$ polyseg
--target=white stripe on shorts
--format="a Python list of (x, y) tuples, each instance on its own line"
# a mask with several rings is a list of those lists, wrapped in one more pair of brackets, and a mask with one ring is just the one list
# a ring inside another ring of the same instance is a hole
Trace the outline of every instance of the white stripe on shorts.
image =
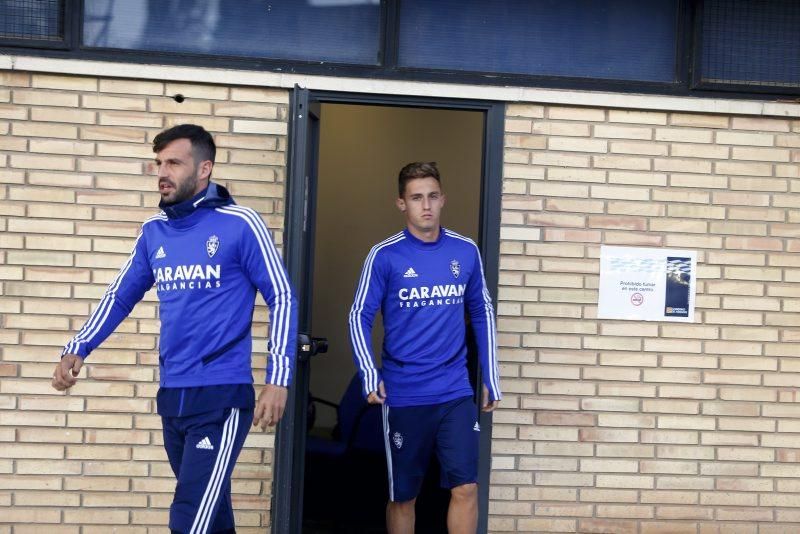
[(383, 425), (384, 433), (385, 451), (386, 455), (389, 490), (390, 501), (394, 501), (393, 474), (391, 447), (391, 441), (389, 435), (390, 430), (388, 417), (389, 415), (389, 408), (385, 403), (382, 405)]
[(233, 407), (225, 423), (217, 457), (207, 486), (190, 531), (191, 534), (204, 534), (208, 530), (212, 510), (216, 502), (226, 474), (237, 433), (239, 418), (239, 409)]

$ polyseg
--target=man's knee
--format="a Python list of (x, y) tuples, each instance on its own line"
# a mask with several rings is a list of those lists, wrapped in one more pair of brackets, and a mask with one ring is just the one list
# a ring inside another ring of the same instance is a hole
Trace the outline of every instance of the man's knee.
[(478, 492), (476, 483), (468, 483), (451, 488), (451, 494), (452, 498), (461, 501), (476, 501)]
[(393, 510), (401, 513), (411, 511), (413, 511), (415, 506), (416, 498), (405, 501), (390, 501), (388, 504), (389, 508)]

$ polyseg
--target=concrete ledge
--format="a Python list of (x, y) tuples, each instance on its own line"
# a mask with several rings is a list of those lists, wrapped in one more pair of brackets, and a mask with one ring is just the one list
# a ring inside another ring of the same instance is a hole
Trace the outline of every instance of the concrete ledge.
[(172, 82), (187, 82), (282, 88), (291, 89), (296, 83), (310, 89), (381, 94), (539, 103), (626, 109), (746, 115), (800, 118), (800, 104), (788, 102), (632, 94), (570, 90), (541, 89), (525, 87), (505, 87), (323, 76), (196, 67), (139, 64), (37, 57), (20, 55), (0, 55), (0, 69), (5, 70), (153, 80)]

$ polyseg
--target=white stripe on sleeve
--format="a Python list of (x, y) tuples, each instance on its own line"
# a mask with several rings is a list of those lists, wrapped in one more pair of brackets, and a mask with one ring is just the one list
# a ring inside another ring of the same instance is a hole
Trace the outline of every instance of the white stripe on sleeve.
[(263, 258), (271, 285), (275, 294), (275, 305), (271, 310), (273, 324), (270, 325), (270, 343), (269, 352), (272, 363), (272, 374), (269, 378), (269, 383), (288, 386), (289, 375), (290, 369), (286, 357), (289, 340), (289, 330), (291, 307), (291, 287), (283, 269), (282, 262), (265, 225), (260, 216), (252, 209), (233, 205), (217, 208), (218, 212), (236, 216), (242, 218), (252, 230), (257, 242)]
[(377, 379), (378, 375), (371, 352), (371, 337), (367, 339), (361, 321), (361, 316), (369, 289), (374, 261), (379, 251), (384, 248), (405, 239), (404, 233), (400, 232), (375, 245), (370, 251), (365, 261), (352, 307), (349, 316), (350, 331), (356, 357), (361, 371), (364, 375), (364, 386), (366, 395), (378, 389)]

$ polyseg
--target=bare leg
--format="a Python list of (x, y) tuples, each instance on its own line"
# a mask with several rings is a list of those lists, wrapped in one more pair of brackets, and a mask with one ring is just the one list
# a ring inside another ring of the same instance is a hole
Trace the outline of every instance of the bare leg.
[(387, 522), (387, 529), (389, 534), (413, 534), (415, 526), (415, 503), (416, 499), (402, 502), (389, 502), (387, 506), (386, 516)]
[(449, 534), (475, 534), (477, 530), (478, 508), (478, 492), (476, 483), (471, 483), (458, 486), (451, 489), (451, 497), (448, 511), (447, 522)]

